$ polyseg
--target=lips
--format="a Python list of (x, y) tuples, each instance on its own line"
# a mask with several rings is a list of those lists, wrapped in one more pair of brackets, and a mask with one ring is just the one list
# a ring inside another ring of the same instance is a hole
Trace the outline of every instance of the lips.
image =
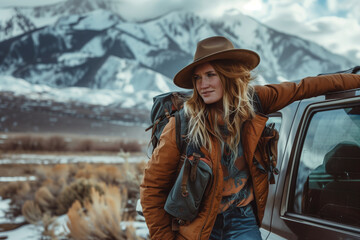
[(200, 94), (202, 95), (208, 95), (212, 93), (213, 92), (215, 91), (205, 91)]

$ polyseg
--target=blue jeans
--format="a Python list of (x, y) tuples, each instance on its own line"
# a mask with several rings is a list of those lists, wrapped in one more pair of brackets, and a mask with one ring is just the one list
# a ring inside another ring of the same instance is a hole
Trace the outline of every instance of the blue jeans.
[(242, 240), (240, 239), (249, 240), (262, 240), (261, 236), (251, 204), (246, 205), (248, 206), (242, 207), (231, 207), (224, 212), (220, 214), (218, 214), (213, 228), (210, 236), (209, 240)]

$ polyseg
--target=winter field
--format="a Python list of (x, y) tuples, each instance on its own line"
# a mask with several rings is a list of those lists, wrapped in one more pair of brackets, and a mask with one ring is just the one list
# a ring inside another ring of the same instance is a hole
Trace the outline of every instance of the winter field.
[(24, 151), (0, 151), (0, 239), (18, 240), (23, 239), (33, 240), (46, 239), (148, 239), (148, 231), (143, 218), (136, 213), (136, 203), (139, 196), (139, 186), (147, 157), (145, 153), (111, 152), (62, 152), (38, 151), (34, 152)]

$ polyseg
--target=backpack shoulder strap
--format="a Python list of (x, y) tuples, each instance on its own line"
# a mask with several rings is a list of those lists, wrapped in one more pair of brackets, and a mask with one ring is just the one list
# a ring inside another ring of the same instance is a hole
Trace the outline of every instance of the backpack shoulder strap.
[(252, 98), (254, 110), (256, 112), (264, 113), (261, 103), (261, 102), (258, 95), (254, 89), (253, 95), (252, 93), (253, 99)]
[(186, 116), (185, 117), (184, 109), (181, 109), (174, 114), (175, 116), (176, 143), (179, 150), (181, 154), (185, 153), (186, 149), (186, 142), (184, 139), (187, 134), (188, 126), (188, 120)]
[(177, 147), (180, 153), (180, 158), (177, 169), (177, 173), (179, 174), (186, 157), (187, 142), (185, 138), (186, 138), (188, 126), (188, 118), (186, 117), (185, 116), (183, 108), (174, 114), (175, 118), (175, 122), (176, 140)]
[(180, 152), (182, 144), (181, 141), (181, 124), (182, 126), (179, 112), (177, 112), (173, 115), (175, 115), (175, 124), (176, 140), (177, 148), (178, 148)]

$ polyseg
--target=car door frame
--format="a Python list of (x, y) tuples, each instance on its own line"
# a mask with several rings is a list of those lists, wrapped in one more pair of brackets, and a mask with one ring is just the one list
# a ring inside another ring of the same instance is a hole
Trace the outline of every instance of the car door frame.
[[(300, 144), (305, 133), (310, 119), (314, 111), (322, 108), (337, 107), (353, 103), (360, 103), (360, 90), (351, 90), (325, 96), (321, 96), (301, 101), (296, 110), (295, 116), (290, 130), (287, 135), (288, 139), (284, 153), (279, 148), (279, 155), (282, 159), (280, 173), (274, 199), (272, 213), (272, 219), (270, 229), (270, 233), (266, 239), (335, 239), (342, 237), (350, 239), (354, 238), (358, 239), (360, 236), (360, 229), (344, 225), (334, 224), (328, 221), (316, 218), (306, 217), (302, 215), (289, 212), (289, 203), (291, 184), (294, 184), (294, 168), (299, 157), (299, 152), (301, 148)], [(356, 97), (347, 98), (355, 95)]]

